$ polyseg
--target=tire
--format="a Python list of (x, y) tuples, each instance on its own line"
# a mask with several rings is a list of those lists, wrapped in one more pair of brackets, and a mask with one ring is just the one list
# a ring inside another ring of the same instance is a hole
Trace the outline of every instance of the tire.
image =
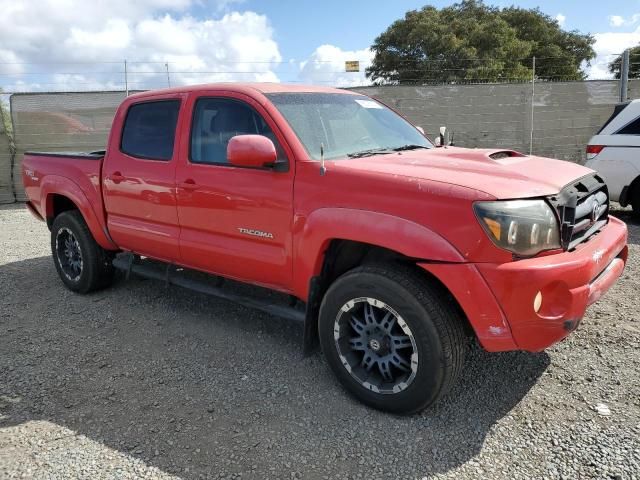
[(399, 414), (411, 414), (430, 406), (444, 395), (456, 381), (462, 369), (467, 342), (462, 315), (448, 292), (410, 267), (386, 264), (361, 266), (350, 271), (338, 278), (329, 288), (321, 304), (319, 320), (319, 336), (323, 352), (330, 367), (344, 387), (354, 396), (365, 404), (377, 409)]
[(64, 212), (57, 216), (53, 223), (51, 231), (51, 247), (54, 263), (59, 276), (67, 288), (77, 293), (86, 293), (109, 286), (113, 282), (114, 270), (112, 264), (112, 253), (105, 250), (97, 244), (89, 230), (80, 212), (74, 210)]
[(634, 216), (638, 219), (640, 219), (640, 184), (637, 184), (633, 190), (630, 204), (631, 203)]

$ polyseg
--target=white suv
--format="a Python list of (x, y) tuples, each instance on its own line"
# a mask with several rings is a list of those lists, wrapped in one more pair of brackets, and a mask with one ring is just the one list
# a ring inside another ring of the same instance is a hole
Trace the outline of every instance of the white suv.
[(612, 115), (596, 135), (592, 137), (586, 149), (587, 160), (585, 165), (597, 171), (607, 183), (611, 200), (617, 201), (624, 207), (631, 204), (635, 215), (640, 215), (640, 99), (616, 105)]

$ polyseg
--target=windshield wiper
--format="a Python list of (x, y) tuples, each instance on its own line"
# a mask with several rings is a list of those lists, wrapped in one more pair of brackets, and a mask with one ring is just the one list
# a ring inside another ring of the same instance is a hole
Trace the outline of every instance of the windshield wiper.
[(349, 158), (358, 158), (375, 155), (380, 154), (389, 154), (394, 151), (387, 148), (376, 148), (374, 149), (370, 149), (352, 153), (346, 155)]
[(408, 144), (398, 147), (392, 149), (392, 150), (397, 152), (399, 151), (403, 151), (419, 149), (429, 149), (429, 147), (421, 145), (413, 144)]

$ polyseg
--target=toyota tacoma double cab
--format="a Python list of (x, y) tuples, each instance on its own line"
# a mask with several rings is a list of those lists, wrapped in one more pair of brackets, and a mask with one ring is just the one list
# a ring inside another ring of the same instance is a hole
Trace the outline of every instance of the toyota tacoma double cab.
[[(54, 264), (64, 285), (83, 294), (110, 285), (116, 268), (215, 293), (273, 313), (302, 319), (307, 351), (318, 341), (330, 367), (347, 391), (369, 406), (397, 413), (418, 412), (443, 396), (459, 377), (468, 343), (475, 338), (486, 351), (540, 351), (563, 339), (579, 325), (587, 307), (601, 297), (621, 275), (628, 256), (626, 224), (609, 215), (608, 187), (597, 173), (581, 165), (502, 150), (438, 147), (399, 114), (373, 98), (347, 90), (275, 84), (215, 84), (144, 92), (127, 97), (117, 110), (105, 151), (86, 153), (26, 153), (23, 164), (23, 179), (30, 211), (49, 226)], [(276, 305), (258, 298), (244, 300), (235, 290), (205, 286), (198, 280), (179, 280), (185, 271), (198, 277), (231, 279), (275, 290), (291, 303)]]

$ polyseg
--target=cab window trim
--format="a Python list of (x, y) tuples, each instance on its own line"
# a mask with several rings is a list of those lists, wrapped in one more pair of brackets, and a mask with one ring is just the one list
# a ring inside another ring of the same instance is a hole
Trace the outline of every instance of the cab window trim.
[[(182, 98), (167, 98), (147, 100), (132, 103), (127, 107), (127, 111), (121, 128), (119, 146), (119, 152), (122, 154), (135, 159), (148, 160), (167, 163), (172, 161), (175, 155), (176, 151), (177, 136), (181, 110), (182, 108)], [(123, 140), (126, 126), (131, 110), (135, 106), (157, 103), (177, 103), (178, 107), (176, 121), (173, 133), (173, 144), (171, 156), (168, 158), (161, 158), (134, 154), (126, 151), (123, 147)]]
[[(277, 152), (279, 149), (282, 153), (284, 159), (279, 163), (286, 164), (286, 168), (282, 165), (280, 172), (288, 172), (290, 162), (287, 153), (277, 135), (275, 130), (267, 120), (268, 112), (264, 115), (248, 102), (244, 100), (229, 96), (204, 95), (195, 98), (192, 108), (191, 117), (191, 122), (189, 128), (189, 139), (188, 160), (189, 164), (218, 167), (235, 168), (253, 170), (274, 171), (274, 167), (242, 167), (225, 162), (212, 162), (198, 161), (193, 159), (193, 135), (195, 124), (198, 104), (200, 101), (213, 100), (220, 100), (233, 103), (237, 103), (250, 109), (252, 112), (260, 117), (272, 132), (276, 140), (274, 143)], [(273, 125), (277, 128), (276, 124), (272, 121)]]

